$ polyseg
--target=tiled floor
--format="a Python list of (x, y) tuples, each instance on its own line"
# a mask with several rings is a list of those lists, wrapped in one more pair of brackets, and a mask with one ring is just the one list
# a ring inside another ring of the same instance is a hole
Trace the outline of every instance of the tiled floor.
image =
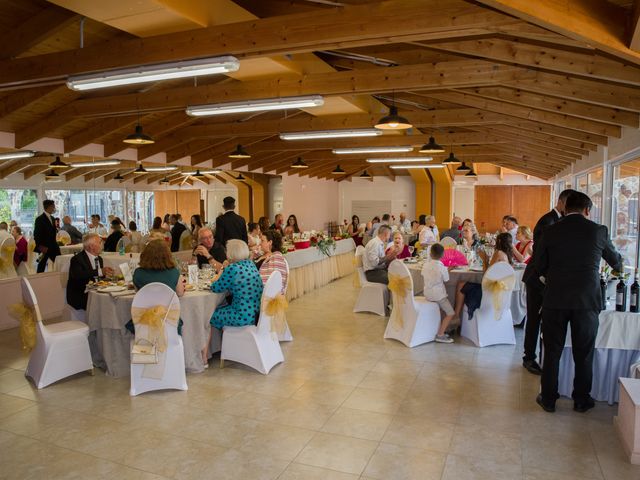
[(37, 392), (22, 376), (28, 358), (20, 352), (16, 330), (0, 332), (0, 478), (21, 479), (43, 478), (186, 479), (276, 479), (284, 480), (411, 479), (574, 480), (578, 479), (639, 480), (640, 468), (627, 464), (611, 423), (617, 409), (601, 404), (587, 414), (573, 413), (571, 401), (561, 400), (557, 414), (544, 413), (534, 402), (539, 380), (520, 367), (521, 347), (500, 346), (477, 349), (458, 340), (454, 345), (431, 344), (409, 349), (396, 342), (382, 340), (386, 319), (372, 315), (351, 313), (355, 293), (348, 277), (291, 303), (288, 318), (296, 340), (283, 346), (286, 360), (266, 377), (228, 362), (222, 371), (214, 364), (204, 374), (188, 376), (189, 391), (153, 393), (130, 399), (127, 379), (112, 379), (99, 372), (93, 377), (82, 374)]

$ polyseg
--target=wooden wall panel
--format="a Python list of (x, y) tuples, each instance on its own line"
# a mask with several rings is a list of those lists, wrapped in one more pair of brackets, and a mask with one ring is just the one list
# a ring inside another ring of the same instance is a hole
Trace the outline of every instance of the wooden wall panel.
[(176, 190), (160, 190), (154, 192), (155, 212), (156, 216), (163, 218), (165, 214), (169, 213), (170, 214), (176, 212), (177, 204)]
[(529, 226), (532, 230), (540, 217), (550, 210), (551, 190), (551, 186), (512, 186), (512, 199), (513, 211), (511, 212), (518, 220), (520, 225), (524, 225)]
[(479, 233), (494, 232), (500, 228), (503, 216), (512, 212), (512, 194), (511, 187), (507, 186), (475, 186), (475, 199), (474, 220), (478, 229)]
[(180, 213), (185, 223), (189, 224), (192, 215), (200, 214), (200, 190), (180, 190), (176, 192), (177, 198), (177, 206), (175, 212)]

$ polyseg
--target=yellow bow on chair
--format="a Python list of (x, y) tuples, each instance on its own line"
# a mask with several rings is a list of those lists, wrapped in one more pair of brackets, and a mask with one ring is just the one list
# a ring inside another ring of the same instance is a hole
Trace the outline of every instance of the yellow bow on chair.
[(15, 246), (4, 246), (0, 251), (0, 270), (4, 270), (8, 268), (13, 265), (13, 259), (16, 248)]
[[(176, 308), (171, 308), (168, 312), (166, 307), (162, 305), (147, 308), (133, 307), (131, 312), (134, 325), (142, 325), (147, 326), (149, 331), (147, 340), (152, 344), (155, 344), (159, 352), (165, 352), (167, 343), (164, 326), (164, 322), (165, 318), (171, 324), (176, 326), (179, 319), (179, 310)], [(136, 330), (136, 338), (140, 335)]]
[(515, 275), (509, 275), (509, 276), (499, 279), (492, 280), (492, 279), (483, 278), (482, 283), (482, 288), (488, 291), (492, 296), (495, 320), (499, 320), (502, 309), (502, 300), (504, 292), (513, 290), (515, 283)]
[(278, 334), (283, 334), (285, 330), (285, 313), (288, 308), (288, 302), (283, 294), (280, 293), (274, 297), (266, 297), (265, 313), (271, 317), (272, 317), (271, 326), (271, 331)]
[(404, 321), (402, 315), (402, 310), (399, 305), (401, 303), (405, 303), (407, 297), (411, 289), (411, 280), (410, 276), (405, 276), (391, 274), (387, 275), (389, 280), (388, 285), (389, 290), (397, 296), (400, 301), (399, 302), (394, 299), (394, 306), (392, 314), (394, 317), (394, 324), (397, 329), (402, 329), (404, 325)]
[(23, 349), (29, 352), (36, 346), (36, 329), (33, 309), (27, 306), (23, 303), (17, 303), (8, 306), (7, 309), (10, 316), (20, 322), (20, 335)]
[(357, 269), (361, 267), (362, 267), (362, 257), (363, 256), (359, 255), (353, 258), (353, 264), (355, 268), (354, 276), (353, 281), (353, 286), (356, 288), (360, 288), (361, 286), (360, 278), (359, 273)]

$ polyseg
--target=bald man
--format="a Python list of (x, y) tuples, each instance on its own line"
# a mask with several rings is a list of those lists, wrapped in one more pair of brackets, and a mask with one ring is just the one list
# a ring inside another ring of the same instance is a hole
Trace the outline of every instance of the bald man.
[(71, 239), (71, 244), (77, 244), (81, 243), (83, 238), (82, 234), (76, 227), (72, 225), (70, 216), (67, 215), (63, 217), (63, 224), (61, 229), (69, 234)]
[(460, 239), (461, 231), (462, 220), (459, 216), (454, 216), (451, 224), (451, 228), (443, 232), (442, 233), (440, 238), (441, 240), (445, 237), (449, 237), (457, 241)]
[(398, 228), (403, 230), (405, 233), (409, 233), (411, 230), (411, 222), (407, 217), (405, 212), (400, 212), (399, 217)]

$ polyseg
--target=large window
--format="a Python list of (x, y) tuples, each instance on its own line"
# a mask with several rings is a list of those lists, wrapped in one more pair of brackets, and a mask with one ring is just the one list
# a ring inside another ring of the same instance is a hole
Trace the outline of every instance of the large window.
[(97, 190), (93, 191), (89, 190), (86, 192), (87, 204), (87, 212), (88, 216), (95, 214), (100, 215), (101, 223), (107, 225), (107, 217), (110, 215), (115, 215), (124, 221), (124, 192), (119, 190), (109, 191)]
[(150, 191), (129, 191), (127, 194), (128, 205), (127, 218), (130, 222), (132, 220), (136, 222), (138, 230), (145, 232), (150, 230), (152, 225), (153, 219), (155, 213), (154, 198), (154, 192)]
[(603, 199), (603, 168), (598, 168), (588, 173), (578, 176), (576, 180), (576, 189), (579, 191), (589, 195), (593, 203), (593, 207), (590, 214), (590, 219), (598, 223), (602, 223)]
[(625, 265), (630, 268), (636, 268), (638, 263), (638, 224), (639, 218), (638, 199), (640, 184), (640, 158), (613, 167), (612, 206), (612, 227), (611, 236), (616, 247), (624, 257)]
[(0, 192), (0, 221), (4, 221), (8, 223), (12, 220), (16, 221), (26, 235), (30, 236), (33, 230), (34, 221), (38, 211), (38, 206), (37, 191), (34, 189), (2, 189)]
[(86, 202), (84, 190), (51, 190), (47, 189), (45, 192), (45, 197), (54, 201), (56, 206), (56, 212), (55, 216), (61, 218), (67, 215), (70, 216), (73, 225), (83, 232), (86, 230), (86, 212), (85, 208)]

